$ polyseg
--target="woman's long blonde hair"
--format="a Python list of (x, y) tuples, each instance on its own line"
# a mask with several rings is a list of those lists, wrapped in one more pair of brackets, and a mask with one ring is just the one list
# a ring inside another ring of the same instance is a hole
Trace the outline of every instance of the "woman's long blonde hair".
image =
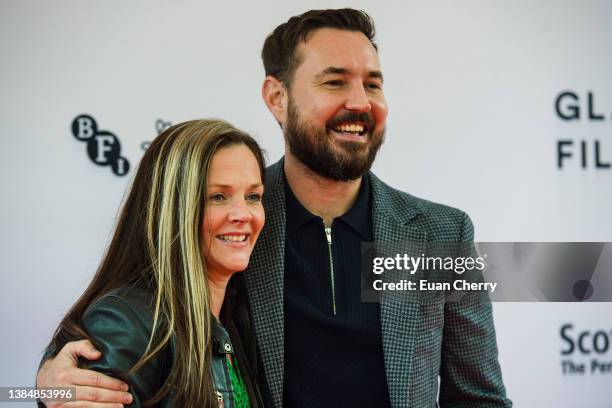
[(144, 154), (117, 223), (113, 238), (96, 274), (88, 287), (60, 324), (51, 341), (51, 349), (58, 351), (68, 341), (89, 337), (82, 328), (81, 319), (87, 307), (105, 294), (120, 287), (136, 285), (150, 289), (154, 294), (153, 311), (153, 331), (146, 351), (130, 372), (137, 371), (159, 353), (172, 347), (174, 360), (165, 384), (148, 404), (154, 404), (172, 390), (176, 406), (214, 406), (214, 399), (211, 366), (211, 321), (208, 286), (202, 248), (201, 229), (206, 199), (208, 169), (214, 153), (224, 147), (240, 144), (245, 145), (253, 152), (259, 164), (263, 181), (264, 161), (259, 145), (248, 135), (221, 120), (195, 120), (172, 126), (157, 137)]

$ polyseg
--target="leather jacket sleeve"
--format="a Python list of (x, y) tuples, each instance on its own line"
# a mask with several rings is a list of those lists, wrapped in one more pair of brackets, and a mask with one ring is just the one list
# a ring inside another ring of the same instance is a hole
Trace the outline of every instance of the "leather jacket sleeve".
[(95, 370), (114, 377), (120, 378), (128, 383), (130, 387), (129, 391), (133, 396), (133, 402), (130, 406), (139, 407), (158, 392), (166, 379), (169, 362), (167, 352), (163, 351), (134, 373), (128, 372), (144, 353), (148, 344), (152, 328), (151, 312), (147, 309), (145, 300), (138, 297), (125, 297), (111, 293), (104, 296), (92, 305), (85, 313), (82, 319), (83, 325), (94, 343), (102, 353), (102, 357), (96, 361), (84, 361), (83, 368)]

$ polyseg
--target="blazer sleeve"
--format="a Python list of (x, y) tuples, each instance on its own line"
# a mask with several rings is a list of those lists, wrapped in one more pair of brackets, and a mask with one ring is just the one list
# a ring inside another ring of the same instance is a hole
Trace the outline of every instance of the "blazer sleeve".
[[(447, 301), (445, 305), (445, 315), (442, 348), (442, 361), (440, 371), (440, 386), (439, 401), (440, 407), (446, 408), (473, 407), (512, 407), (512, 402), (507, 398), (498, 360), (498, 352), (492, 314), (492, 305), (488, 299), (476, 298), (467, 296), (458, 301)], [(462, 229), (462, 242), (473, 242), (473, 225), (467, 214), (464, 214)], [(477, 277), (472, 279), (482, 279)]]
[(165, 371), (163, 355), (157, 356), (135, 373), (127, 373), (144, 353), (148, 344), (151, 333), (151, 323), (146, 310), (141, 310), (122, 297), (111, 295), (107, 295), (92, 305), (85, 313), (82, 319), (83, 325), (94, 343), (102, 353), (102, 357), (95, 361), (83, 361), (83, 368), (98, 371), (113, 377), (120, 378), (128, 383), (130, 392), (133, 396), (133, 402), (129, 407), (139, 407), (156, 393), (161, 388), (165, 380), (164, 375)]

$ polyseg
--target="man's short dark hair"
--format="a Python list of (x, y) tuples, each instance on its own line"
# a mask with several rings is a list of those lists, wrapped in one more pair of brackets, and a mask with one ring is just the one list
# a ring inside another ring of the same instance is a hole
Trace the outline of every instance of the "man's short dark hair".
[(301, 62), (296, 54), (296, 49), (300, 42), (306, 41), (310, 33), (321, 28), (333, 28), (350, 31), (355, 31), (363, 33), (377, 50), (377, 46), (374, 41), (375, 31), (374, 23), (371, 17), (364, 11), (346, 8), (342, 9), (311, 10), (297, 16), (292, 17), (286, 22), (278, 26), (265, 40), (262, 52), (262, 57), (266, 76), (272, 76), (283, 82), (289, 88), (296, 69)]

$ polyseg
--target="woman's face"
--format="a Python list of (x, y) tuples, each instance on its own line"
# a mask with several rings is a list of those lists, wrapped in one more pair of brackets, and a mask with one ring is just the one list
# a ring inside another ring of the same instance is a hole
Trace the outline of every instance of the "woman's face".
[(222, 148), (214, 154), (209, 168), (207, 198), (202, 229), (203, 253), (209, 278), (230, 275), (247, 267), (249, 259), (257, 238), (263, 226), (265, 218), (262, 202), (263, 186), (258, 162), (249, 148), (241, 144)]

